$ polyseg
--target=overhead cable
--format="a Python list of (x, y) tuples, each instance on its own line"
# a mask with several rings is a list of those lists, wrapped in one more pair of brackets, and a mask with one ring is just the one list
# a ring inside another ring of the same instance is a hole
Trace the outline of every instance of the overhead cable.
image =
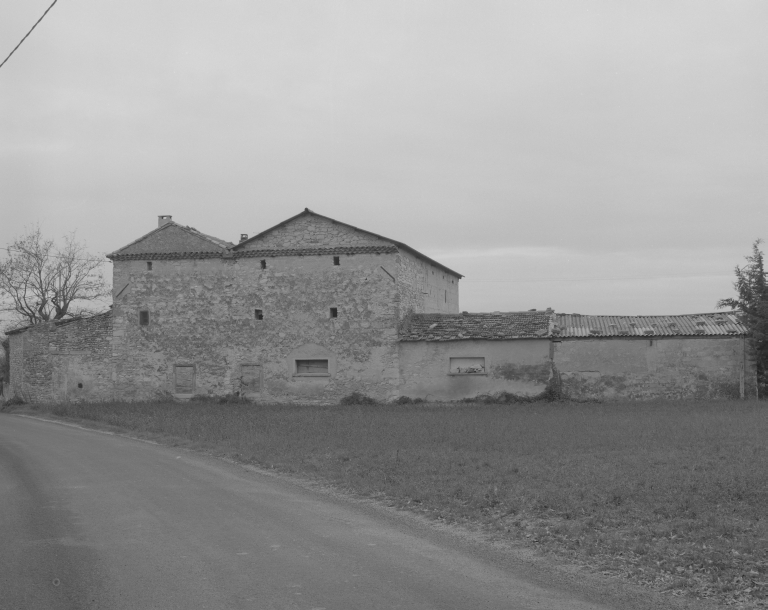
[(47, 14), (56, 3), (58, 0), (54, 0), (52, 4), (48, 8), (16, 46), (3, 61), (0, 65), (0, 69), (1, 68), (26, 39)]

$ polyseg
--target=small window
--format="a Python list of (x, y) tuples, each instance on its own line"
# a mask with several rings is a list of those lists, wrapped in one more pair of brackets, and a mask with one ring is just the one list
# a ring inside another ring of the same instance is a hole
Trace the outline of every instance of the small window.
[(176, 365), (174, 368), (174, 385), (175, 393), (180, 394), (186, 394), (190, 395), (194, 394), (195, 384), (195, 368), (191, 365)]
[(153, 265), (153, 263), (149, 261), (146, 264), (147, 271), (152, 271)]
[(149, 316), (149, 311), (145, 310), (141, 310), (139, 313), (139, 322), (140, 326), (148, 326), (150, 317)]
[(328, 376), (329, 374), (328, 359), (314, 359), (312, 360), (296, 360), (296, 376)]
[(267, 268), (266, 260), (261, 260), (260, 262), (260, 266), (262, 270), (263, 270)]
[(337, 318), (338, 316), (338, 311), (336, 307), (331, 307), (330, 310), (330, 317), (333, 318)]
[(263, 320), (263, 310), (259, 309), (255, 309), (255, 319), (258, 320)]
[(338, 266), (340, 265), (340, 257), (338, 256), (334, 256), (333, 259), (333, 265)]
[(486, 374), (485, 363), (485, 357), (461, 357), (459, 358), (450, 358), (450, 375), (482, 375)]

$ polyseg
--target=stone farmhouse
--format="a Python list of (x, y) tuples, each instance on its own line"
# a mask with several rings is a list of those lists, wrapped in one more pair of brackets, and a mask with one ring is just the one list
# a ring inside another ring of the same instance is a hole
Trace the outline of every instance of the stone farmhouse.
[(755, 393), (754, 370), (747, 357), (745, 328), (733, 313), (644, 317), (583, 316), (543, 311), (476, 313), (459, 312), (459, 285), (462, 275), (402, 243), (307, 210), (253, 237), (242, 235), (236, 245), (159, 216), (158, 228), (107, 256), (113, 262), (113, 304), (110, 311), (93, 317), (52, 322), (9, 332), (12, 393), (27, 400), (143, 400), (171, 394), (177, 398), (238, 393), (261, 401), (331, 403), (355, 391), (385, 401), (403, 396), (433, 400), (454, 400), (504, 392), (532, 396), (548, 391), (576, 398), (743, 397)]

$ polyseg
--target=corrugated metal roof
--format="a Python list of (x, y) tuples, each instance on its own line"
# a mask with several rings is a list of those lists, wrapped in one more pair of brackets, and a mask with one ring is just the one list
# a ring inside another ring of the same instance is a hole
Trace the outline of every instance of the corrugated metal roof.
[(723, 312), (721, 313), (712, 313), (660, 316), (595, 316), (575, 314), (556, 314), (553, 335), (565, 338), (610, 336), (684, 336), (707, 335), (715, 336), (728, 335), (745, 335), (748, 329), (739, 321), (737, 312)]
[(548, 311), (528, 311), (526, 312), (506, 312), (451, 314), (413, 314), (406, 322), (400, 332), (400, 341), (443, 341), (476, 339), (497, 340), (529, 338), (550, 338), (554, 312)]

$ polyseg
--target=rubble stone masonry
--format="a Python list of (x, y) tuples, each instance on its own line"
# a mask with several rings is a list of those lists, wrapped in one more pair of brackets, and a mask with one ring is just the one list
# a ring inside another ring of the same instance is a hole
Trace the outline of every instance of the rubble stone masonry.
[(112, 319), (111, 312), (89, 318), (43, 323), (9, 336), (11, 357), (11, 392), (28, 401), (67, 401), (108, 400), (113, 398), (111, 346), (112, 338)]
[[(330, 402), (357, 390), (383, 400), (398, 394), (396, 285), (382, 267), (395, 268), (395, 255), (362, 254), (340, 257), (340, 265), (334, 265), (333, 256), (277, 256), (266, 259), (266, 269), (261, 268), (260, 260), (252, 258), (155, 261), (150, 272), (143, 261), (115, 261), (115, 286), (128, 285), (114, 302), (114, 351), (116, 394), (129, 399), (149, 398), (163, 392), (178, 394), (177, 367), (192, 367), (194, 382), (192, 393), (220, 395), (242, 390), (272, 401)], [(297, 371), (297, 361), (327, 361), (328, 372), (309, 375)], [(243, 371), (250, 377), (259, 374), (260, 379), (243, 389)], [(149, 324), (140, 325), (140, 311), (148, 312)], [(331, 308), (335, 308), (337, 317), (332, 317)]]

